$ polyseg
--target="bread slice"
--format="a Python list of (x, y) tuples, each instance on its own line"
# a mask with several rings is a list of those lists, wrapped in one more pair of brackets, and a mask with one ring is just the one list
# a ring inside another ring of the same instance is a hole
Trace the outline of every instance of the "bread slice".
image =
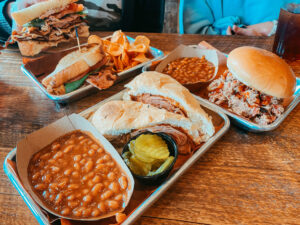
[[(38, 54), (42, 51), (51, 47), (57, 46), (60, 42), (63, 42), (62, 40), (58, 41), (47, 42), (43, 41), (25, 40), (27, 41), (18, 41), (19, 50), (23, 56), (33, 56)], [(66, 38), (64, 41), (67, 41)]]
[(78, 0), (47, 0), (49, 1), (44, 1), (18, 11), (14, 12), (11, 14), (16, 23), (21, 26), (37, 18), (43, 14), (50, 10), (61, 9), (65, 8), (68, 5), (73, 2), (75, 2)]
[(180, 108), (184, 109), (188, 118), (194, 124), (199, 128), (204, 136), (202, 137), (204, 142), (205, 141), (214, 134), (214, 127), (211, 118), (207, 114), (201, 107), (199, 103), (195, 98), (189, 91), (188, 89), (183, 86), (177, 81), (171, 77), (167, 75), (158, 72), (151, 71), (145, 72), (134, 78), (132, 81), (125, 85), (128, 89), (127, 93), (123, 97), (124, 100), (129, 100), (132, 98), (129, 96), (137, 96), (145, 93), (148, 94), (161, 96), (167, 99), (171, 99), (179, 104)]
[[(25, 56), (34, 56), (49, 48), (58, 46), (59, 43), (68, 42), (71, 40), (69, 39), (64, 38), (57, 41), (47, 41), (27, 40), (20, 40), (16, 41), (18, 42), (19, 49), (22, 55)], [(79, 37), (88, 37), (89, 35), (89, 31), (88, 29), (89, 27), (85, 25), (83, 25), (78, 27), (78, 33)]]
[(157, 108), (148, 104), (144, 104), (140, 102), (115, 100), (117, 101), (110, 101), (101, 106), (94, 114), (91, 120), (92, 124), (97, 128), (100, 133), (107, 137), (119, 136), (125, 134), (127, 134), (136, 129), (141, 129), (161, 124), (165, 124), (180, 128), (184, 130), (186, 134), (190, 136), (193, 141), (197, 144), (201, 143), (201, 138), (199, 132), (189, 119), (185, 118), (184, 116), (166, 111), (166, 110)]
[(81, 51), (77, 50), (72, 52), (61, 59), (57, 65), (54, 71), (42, 80), (42, 84), (48, 89), (55, 88), (80, 75), (84, 73), (88, 73), (91, 69), (105, 57), (102, 50), (101, 45), (95, 43), (94, 45), (81, 48)]

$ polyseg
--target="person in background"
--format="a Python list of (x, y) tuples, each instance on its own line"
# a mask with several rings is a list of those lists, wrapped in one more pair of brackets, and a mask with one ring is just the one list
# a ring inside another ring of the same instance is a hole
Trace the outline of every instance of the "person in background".
[(270, 36), (274, 34), (277, 27), (277, 20), (279, 16), (280, 8), (288, 1), (282, 0), (181, 0), (180, 30), (181, 33), (216, 35), (232, 35), (234, 34), (250, 36)]
[[(113, 31), (121, 28), (121, 10), (122, 0), (81, 0), (77, 3), (82, 3), (88, 11), (87, 20), (90, 27), (90, 31), (97, 30)], [(5, 42), (9, 37), (14, 26), (11, 16), (11, 12), (19, 10), (30, 6), (39, 2), (46, 1), (44, 0), (0, 0), (0, 42)]]

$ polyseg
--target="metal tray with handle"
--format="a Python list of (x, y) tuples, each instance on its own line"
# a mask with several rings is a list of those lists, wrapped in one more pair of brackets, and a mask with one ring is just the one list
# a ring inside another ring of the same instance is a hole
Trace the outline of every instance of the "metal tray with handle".
[[(290, 101), (288, 105), (285, 106), (285, 110), (283, 114), (278, 117), (273, 123), (266, 125), (260, 125), (247, 119), (244, 117), (236, 114), (227, 109), (220, 106), (216, 104), (210, 102), (207, 98), (202, 95), (203, 94), (199, 95), (196, 92), (197, 99), (198, 99), (210, 105), (218, 108), (218, 110), (228, 115), (232, 120), (232, 122), (241, 128), (248, 131), (257, 133), (262, 132), (270, 131), (276, 129), (285, 119), (290, 113), (297, 105), (300, 101), (300, 78), (296, 77), (296, 88), (293, 96), (291, 101)], [(154, 61), (148, 63), (142, 68), (142, 72), (150, 71), (153, 70), (158, 63)], [(198, 47), (193, 45), (189, 47), (197, 48)], [(158, 60), (159, 62), (165, 58), (163, 57)], [(225, 53), (223, 54), (227, 57)], [(202, 90), (199, 91), (202, 92)], [(204, 88), (206, 87), (201, 87)]]
[[(136, 183), (132, 198), (124, 212), (129, 217), (121, 224), (124, 225), (131, 224), (149, 208), (153, 203), (159, 199), (162, 194), (170, 188), (176, 181), (180, 177), (210, 148), (226, 133), (230, 126), (230, 122), (227, 116), (216, 107), (200, 99), (197, 100), (202, 107), (212, 118), (215, 129), (215, 133), (208, 141), (204, 143), (189, 157), (183, 156), (182, 157), (178, 167), (172, 171), (168, 178), (161, 184), (157, 186), (147, 186)], [(40, 208), (23, 187), (18, 177), (15, 166), (16, 154), (16, 149), (13, 149), (7, 156), (4, 162), (4, 170), (8, 177), (20, 194), (40, 224), (44, 225), (52, 223), (48, 219), (57, 220), (57, 218), (53, 218), (46, 212)], [(109, 98), (83, 111), (79, 115), (89, 120), (93, 114), (100, 106), (109, 101), (122, 99), (125, 90), (124, 90)], [(88, 223), (91, 224), (97, 224), (97, 225), (114, 223), (105, 219), (104, 220), (96, 221), (96, 223)], [(86, 223), (81, 221), (81, 225)], [(176, 163), (178, 162), (179, 158), (178, 158)]]
[[(93, 91), (98, 90), (90, 84), (84, 85), (77, 89), (69, 93), (61, 95), (56, 95), (50, 94), (42, 84), (38, 78), (38, 74), (37, 76), (30, 67), (23, 64), (21, 67), (21, 71), (36, 85), (40, 88), (43, 93), (50, 99), (59, 103), (65, 103), (73, 101), (81, 98), (87, 95)], [(160, 59), (164, 55), (162, 51), (150, 46), (150, 53), (152, 54), (153, 58), (149, 61), (136, 65), (136, 66), (124, 71), (117, 74), (118, 76), (116, 83), (120, 82), (124, 80), (139, 74), (143, 66), (150, 62)], [(50, 72), (47, 67), (43, 66), (47, 62), (49, 58), (58, 53), (52, 53), (52, 54), (40, 58), (34, 63), (41, 65), (41, 68), (37, 69), (41, 71), (46, 70), (48, 74)], [(128, 42), (132, 42), (135, 40), (127, 35)], [(60, 53), (71, 51), (70, 50), (75, 48), (76, 47), (66, 50)], [(103, 38), (106, 39), (111, 38), (109, 37), (111, 36)]]

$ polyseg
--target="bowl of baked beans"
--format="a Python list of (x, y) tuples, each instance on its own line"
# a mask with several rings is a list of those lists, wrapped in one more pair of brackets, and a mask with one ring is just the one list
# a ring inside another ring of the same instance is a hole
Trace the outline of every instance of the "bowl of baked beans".
[(74, 220), (83, 220), (88, 221), (93, 220), (97, 220), (115, 215), (124, 210), (130, 199), (133, 190), (134, 182), (129, 170), (123, 162), (121, 158), (117, 158), (114, 153), (112, 155), (112, 146), (107, 147), (107, 143), (101, 143), (89, 132), (79, 130), (75, 130), (61, 136), (45, 147), (33, 154), (30, 159), (27, 168), (28, 180), (31, 190), (32, 197), (38, 202), (40, 206), (56, 216)]
[(216, 51), (212, 50), (205, 50), (201, 49), (196, 46), (188, 46), (180, 45), (169, 54), (162, 59), (161, 60), (152, 62), (144, 66), (142, 70), (143, 72), (148, 71), (155, 71), (170, 75), (172, 77), (191, 91), (195, 91), (199, 90), (202, 86), (207, 84), (214, 79), (218, 71), (218, 59)]

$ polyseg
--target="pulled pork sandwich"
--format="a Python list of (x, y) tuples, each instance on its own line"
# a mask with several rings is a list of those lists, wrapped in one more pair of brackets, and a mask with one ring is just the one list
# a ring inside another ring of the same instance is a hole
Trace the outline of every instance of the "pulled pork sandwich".
[(164, 109), (160, 109), (149, 104), (145, 104), (141, 102), (129, 101), (122, 101), (118, 100), (116, 101), (110, 101), (101, 106), (94, 114), (91, 121), (98, 131), (102, 134), (116, 146), (123, 147), (130, 138), (132, 136), (136, 136), (139, 132), (148, 131), (155, 133), (158, 132), (163, 132), (172, 136), (177, 144), (179, 153), (182, 154), (189, 154), (193, 152), (201, 142), (202, 140), (201, 136), (203, 135), (202, 130), (194, 124), (187, 118), (183, 115), (170, 112)]
[(270, 124), (276, 120), (284, 111), (283, 100), (290, 97), (294, 94), (296, 83), (296, 79), (294, 73), (285, 61), (276, 55), (268, 51), (253, 47), (244, 46), (235, 49), (229, 54), (227, 62), (228, 70), (223, 73), (219, 78), (214, 80), (208, 87), (208, 92), (209, 101), (217, 104), (262, 126)]
[(85, 14), (83, 5), (75, 3), (78, 0), (48, 0), (33, 5), (27, 8), (12, 13), (12, 16), (16, 23), (21, 27), (21, 31), (13, 31), (11, 37), (12, 41), (17, 41), (22, 55), (29, 56), (33, 56), (50, 47), (55, 46), (62, 42), (66, 42), (77, 37), (75, 29), (76, 26), (79, 37), (87, 37), (89, 33), (88, 27), (84, 20)]
[(136, 101), (151, 105), (158, 108), (167, 110), (167, 111), (181, 115), (189, 120), (198, 127), (201, 132), (201, 141), (207, 141), (214, 133), (214, 127), (212, 123), (211, 119), (204, 111), (201, 107), (199, 103), (191, 93), (190, 93), (188, 89), (183, 86), (171, 76), (157, 72), (149, 71), (150, 72), (145, 72), (134, 78), (132, 81), (125, 85), (128, 91), (124, 94), (123, 99), (126, 100)]

